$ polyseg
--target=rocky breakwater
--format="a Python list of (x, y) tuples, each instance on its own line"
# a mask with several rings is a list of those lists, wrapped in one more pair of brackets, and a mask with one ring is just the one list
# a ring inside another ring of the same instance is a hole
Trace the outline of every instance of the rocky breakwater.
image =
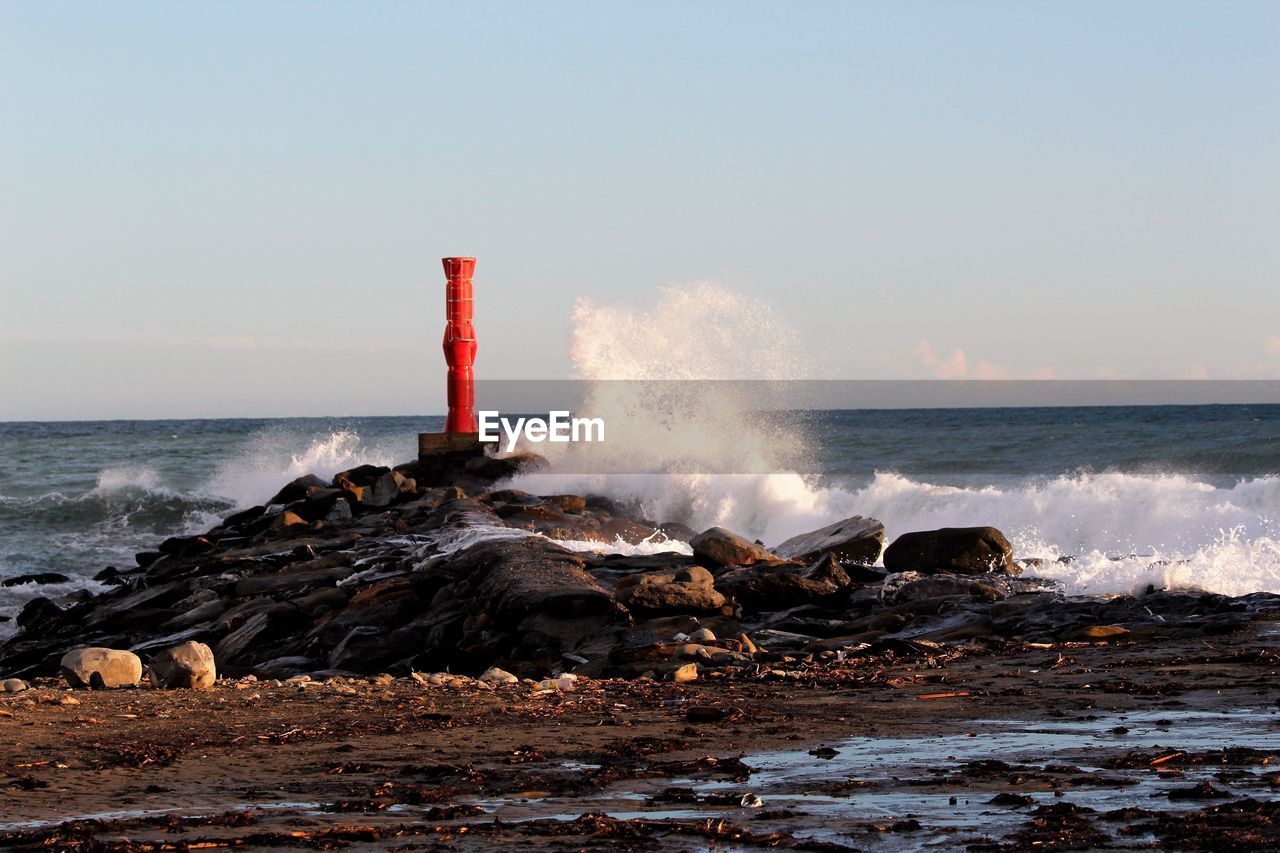
[[(769, 548), (717, 527), (699, 533), (598, 496), (532, 495), (500, 485), (534, 458), (475, 457), (346, 470), (329, 481), (308, 475), (288, 484), (266, 504), (238, 512), (203, 534), (166, 540), (127, 570), (107, 569), (98, 578), (114, 588), (100, 595), (31, 601), (18, 618), (20, 631), (0, 648), (0, 677), (30, 678), (68, 671), (67, 654), (86, 649), (129, 667), (80, 676), (74, 687), (138, 684), (132, 661), (146, 666), (149, 683), (166, 687), (207, 687), (219, 671), (229, 676), (334, 678), (353, 674), (439, 672), (478, 674), (497, 666), (518, 676), (644, 676), (683, 682), (712, 674), (784, 672), (816, 662), (882, 653), (928, 655), (946, 647), (997, 650), (1010, 643), (1127, 642), (1232, 631), (1275, 597), (1230, 598), (1192, 591), (1153, 591), (1141, 597), (1069, 598), (1052, 582), (1025, 575), (1006, 538), (991, 527), (910, 532), (885, 547), (881, 523), (855, 516)], [(636, 544), (670, 542), (674, 551), (633, 557), (615, 553), (619, 542)]]

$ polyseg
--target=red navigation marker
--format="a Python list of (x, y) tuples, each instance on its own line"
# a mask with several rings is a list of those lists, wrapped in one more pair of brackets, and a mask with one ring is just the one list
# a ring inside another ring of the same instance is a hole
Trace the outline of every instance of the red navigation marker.
[(446, 295), (446, 314), (447, 322), (443, 343), (445, 358), (448, 365), (448, 380), (447, 385), (448, 413), (445, 426), (445, 433), (478, 433), (478, 427), (475, 410), (473, 366), (477, 348), (473, 319), (473, 287), (472, 282), (476, 261), (475, 257), (449, 257), (442, 259), (447, 278)]

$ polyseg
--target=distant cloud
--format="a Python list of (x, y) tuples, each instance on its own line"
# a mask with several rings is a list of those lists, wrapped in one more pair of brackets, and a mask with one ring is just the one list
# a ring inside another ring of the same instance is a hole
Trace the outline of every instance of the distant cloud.
[(971, 368), (964, 350), (958, 347), (953, 348), (951, 354), (945, 358), (939, 357), (930, 343), (922, 340), (914, 347), (914, 352), (925, 367), (932, 371), (936, 379), (967, 379), (990, 380), (1025, 379), (1054, 379), (1054, 369), (1047, 367), (1020, 374), (1004, 366), (986, 361), (980, 361)]
[(1275, 337), (1271, 337), (1264, 342), (1264, 350), (1270, 355), (1280, 358), (1280, 336)]
[(953, 349), (951, 356), (943, 360), (937, 356), (932, 346), (926, 341), (920, 341), (916, 346), (914, 351), (926, 368), (932, 370), (936, 378), (947, 379), (964, 378), (968, 372), (965, 352), (958, 347)]
[(1210, 378), (1208, 369), (1206, 365), (1200, 364), (1189, 367), (1184, 373), (1182, 377), (1184, 379), (1204, 380)]

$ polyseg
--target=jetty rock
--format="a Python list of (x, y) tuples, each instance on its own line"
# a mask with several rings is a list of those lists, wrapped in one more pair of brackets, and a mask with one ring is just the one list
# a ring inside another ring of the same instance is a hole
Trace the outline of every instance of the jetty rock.
[(225, 678), (450, 673), (452, 679), (500, 670), (520, 680), (572, 674), (592, 677), (709, 678), (718, 670), (756, 671), (762, 664), (817, 665), (836, 656), (933, 655), (943, 643), (972, 652), (1011, 643), (1129, 643), (1233, 631), (1279, 600), (1262, 594), (1237, 600), (1195, 591), (1156, 592), (1140, 596), (1068, 597), (1055, 582), (1016, 573), (1043, 564), (1028, 556), (1015, 563), (1008, 540), (993, 527), (906, 532), (883, 552), (884, 569), (871, 565), (885, 539), (882, 524), (858, 515), (787, 540), (774, 551), (722, 527), (695, 533), (678, 520), (645, 518), (642, 508), (599, 495), (534, 494), (510, 487), (513, 476), (542, 463), (534, 457), (490, 457), (471, 454), (421, 460), (392, 467), (362, 465), (327, 479), (307, 475), (284, 485), (267, 503), (239, 510), (201, 534), (171, 537), (138, 556), (136, 568), (102, 573), (105, 591), (31, 600), (17, 618), (18, 632), (0, 645), (0, 676), (30, 679), (66, 672), (75, 685), (137, 685), (145, 662), (154, 687), (205, 688)]
[(633, 613), (639, 616), (687, 613), (717, 613), (726, 605), (726, 596), (715, 588), (715, 578), (702, 566), (688, 566), (669, 572), (649, 572), (628, 576), (619, 582), (616, 589), (617, 600)]
[(740, 566), (778, 558), (761, 545), (721, 527), (713, 527), (693, 537), (689, 543), (695, 556), (702, 564), (713, 567)]
[(995, 527), (950, 528), (904, 533), (894, 540), (884, 552), (884, 567), (889, 571), (949, 572), (964, 574), (983, 574), (997, 571), (1012, 574), (1021, 573), (1021, 567), (1015, 562), (1011, 545), (1002, 532)]
[(717, 586), (752, 612), (773, 611), (803, 605), (833, 604), (837, 606), (855, 583), (877, 582), (884, 577), (882, 573), (859, 575), (857, 580), (844, 568), (832, 553), (823, 553), (808, 566), (790, 563), (756, 564), (731, 570), (717, 578)]
[(853, 516), (809, 533), (790, 538), (773, 549), (774, 553), (783, 558), (810, 561), (830, 552), (841, 563), (873, 564), (879, 559), (884, 545), (885, 533), (883, 524), (875, 519)]

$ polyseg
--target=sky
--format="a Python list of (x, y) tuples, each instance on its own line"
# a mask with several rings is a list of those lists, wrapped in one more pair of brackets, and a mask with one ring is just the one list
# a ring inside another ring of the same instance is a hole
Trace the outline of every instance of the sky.
[(644, 316), (669, 288), (717, 287), (769, 305), (820, 378), (1280, 378), (1280, 5), (1273, 2), (646, 2), (76, 3), (0, 0), (0, 420), (439, 413), (443, 404), (443, 255), (475, 254), (479, 376), (505, 379), (570, 377), (571, 324), (578, 301)]

